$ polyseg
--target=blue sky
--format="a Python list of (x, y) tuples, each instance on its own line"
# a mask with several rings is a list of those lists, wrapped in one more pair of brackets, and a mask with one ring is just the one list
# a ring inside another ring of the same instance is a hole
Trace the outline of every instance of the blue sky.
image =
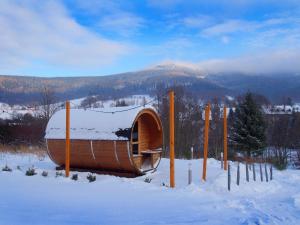
[(299, 63), (300, 53), (300, 0), (212, 0), (208, 1), (200, 0), (130, 0), (121, 0), (117, 1), (109, 0), (18, 0), (0, 0), (0, 74), (11, 74), (49, 76), (72, 76), (103, 75), (138, 70), (162, 63), (176, 62), (185, 65), (190, 65), (204, 70), (220, 72), (230, 70), (257, 73), (261, 73), (277, 71), (298, 73), (300, 69)]

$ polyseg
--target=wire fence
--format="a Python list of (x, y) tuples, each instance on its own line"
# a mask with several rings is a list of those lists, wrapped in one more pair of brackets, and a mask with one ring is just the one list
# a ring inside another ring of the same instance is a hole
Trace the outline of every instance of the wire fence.
[[(142, 104), (137, 105), (133, 105), (132, 107), (127, 106), (125, 107), (127, 108), (118, 110), (111, 111), (108, 109), (113, 107), (108, 107), (107, 109), (109, 110), (101, 110), (101, 108), (99, 107), (92, 108), (90, 107), (85, 107), (81, 105), (73, 103), (71, 100), (70, 103), (72, 105), (71, 109), (83, 109), (99, 113), (110, 114), (126, 112), (138, 109), (139, 108), (143, 108), (152, 104), (153, 103), (158, 101), (158, 98), (155, 98), (151, 100)], [(5, 113), (11, 116), (12, 118), (19, 114), (18, 113), (7, 111), (9, 110), (4, 109), (0, 109), (1, 114)], [(31, 112), (36, 112), (41, 113), (42, 111), (42, 109), (38, 108), (36, 109), (30, 109)], [(61, 104), (63, 105), (57, 107), (57, 109), (62, 109), (64, 108), (64, 104)], [(124, 106), (117, 106), (113, 108), (124, 108)]]
[(69, 103), (75, 107), (71, 107), (71, 109), (73, 109), (84, 108), (86, 110), (87, 110), (99, 113), (110, 114), (125, 112), (133, 110), (147, 106), (151, 104), (156, 101), (157, 101), (157, 98), (154, 98), (154, 99), (148, 102), (146, 102), (143, 104), (137, 105), (130, 108), (123, 109), (121, 110), (109, 111), (101, 110), (90, 108), (85, 108), (83, 107), (79, 105), (75, 104), (71, 102)]
[[(236, 179), (235, 183), (238, 187), (239, 186), (241, 185), (241, 181), (243, 178), (246, 182), (242, 184), (247, 185), (251, 180), (254, 182), (269, 182), (273, 180), (274, 178), (273, 172), (273, 168), (272, 164), (268, 164), (267, 162), (251, 163), (246, 162), (242, 163), (238, 161), (234, 162), (228, 163), (227, 179), (227, 185), (228, 191), (230, 191), (232, 186), (231, 183), (236, 174)], [(258, 170), (259, 172), (257, 173), (256, 165), (259, 165)], [(236, 163), (236, 167), (231, 166)], [(243, 172), (242, 171), (244, 170), (245, 175), (243, 177)], [(259, 174), (259, 179), (257, 179), (257, 174)], [(241, 165), (245, 165), (242, 168)]]

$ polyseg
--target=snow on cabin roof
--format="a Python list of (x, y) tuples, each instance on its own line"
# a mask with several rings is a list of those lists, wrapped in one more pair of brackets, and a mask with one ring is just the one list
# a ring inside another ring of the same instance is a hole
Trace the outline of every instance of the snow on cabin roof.
[[(102, 108), (96, 109), (70, 109), (70, 139), (89, 140), (128, 140), (128, 137), (124, 136), (124, 132), (129, 132), (132, 126), (135, 119), (139, 112), (145, 109), (154, 109), (151, 107), (146, 107), (148, 108), (141, 107), (134, 109), (132, 109), (132, 106), (128, 106), (124, 107), (114, 107), (103, 109)], [(47, 125), (45, 139), (65, 139), (66, 113), (65, 109), (64, 109), (57, 112), (52, 116)], [(111, 113), (104, 113), (96, 112), (97, 110), (102, 111), (109, 112), (125, 110), (129, 109), (133, 110)]]

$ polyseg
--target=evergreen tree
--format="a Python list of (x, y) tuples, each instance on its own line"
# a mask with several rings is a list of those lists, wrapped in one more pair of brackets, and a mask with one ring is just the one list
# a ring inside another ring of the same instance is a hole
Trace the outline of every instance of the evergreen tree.
[(266, 137), (265, 133), (266, 129), (266, 124), (263, 115), (262, 111), (259, 105), (256, 104), (251, 93), (247, 93), (244, 98), (237, 106), (235, 113), (233, 125), (230, 140), (237, 150), (246, 151), (247, 155), (250, 156), (252, 151), (258, 152), (256, 151), (262, 149), (266, 146)]

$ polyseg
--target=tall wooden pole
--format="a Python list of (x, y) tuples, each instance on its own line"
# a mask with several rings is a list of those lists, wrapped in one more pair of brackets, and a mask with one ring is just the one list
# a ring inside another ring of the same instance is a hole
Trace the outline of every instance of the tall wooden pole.
[(66, 139), (65, 160), (65, 176), (68, 177), (69, 177), (70, 163), (70, 102), (68, 101), (66, 101)]
[(209, 102), (205, 109), (205, 124), (204, 141), (204, 149), (203, 166), (203, 171), (202, 178), (205, 182), (206, 178), (206, 169), (207, 165), (208, 147), (209, 129), (210, 110), (210, 105)]
[(170, 187), (174, 188), (175, 186), (175, 177), (174, 160), (175, 156), (174, 147), (174, 138), (175, 134), (174, 129), (174, 93), (175, 92), (171, 91), (169, 93), (169, 99), (170, 105), (169, 114), (170, 126), (169, 124), (170, 132), (170, 147), (169, 145), (170, 151)]
[(223, 112), (224, 128), (224, 170), (227, 170), (227, 154), (228, 156), (227, 151), (228, 153), (227, 146), (228, 146), (227, 139), (227, 135), (228, 137), (227, 132), (227, 109), (225, 105), (224, 106)]

